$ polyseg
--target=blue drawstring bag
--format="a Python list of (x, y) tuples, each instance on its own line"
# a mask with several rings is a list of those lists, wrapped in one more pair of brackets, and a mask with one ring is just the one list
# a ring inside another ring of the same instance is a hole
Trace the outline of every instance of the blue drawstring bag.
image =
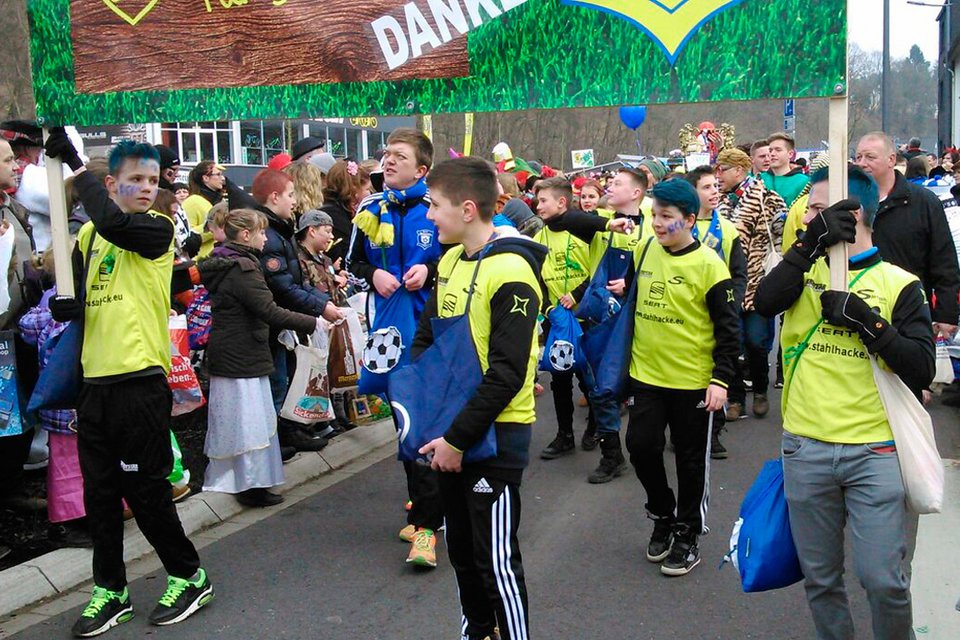
[(610, 280), (625, 278), (630, 270), (633, 254), (630, 250), (618, 249), (612, 246), (612, 231), (611, 239), (598, 267), (577, 307), (576, 318), (591, 321), (599, 324), (619, 311), (622, 304), (622, 299), (606, 289)]
[[(443, 435), (482, 383), (483, 373), (471, 333), (468, 317), (474, 285), (482, 258), (482, 253), (474, 271), (464, 314), (449, 318), (432, 318), (433, 344), (421, 353), (417, 360), (389, 376), (389, 397), (398, 429), (398, 459), (406, 461), (424, 460), (419, 451), (422, 446)], [(463, 462), (477, 462), (497, 456), (496, 429), (491, 425), (482, 440), (464, 452)]]
[(375, 314), (361, 358), (362, 367), (358, 384), (359, 393), (365, 395), (387, 393), (389, 376), (409, 363), (409, 352), (416, 330), (415, 315), (416, 311), (415, 300), (416, 292), (410, 292), (403, 288), (399, 288), (387, 299), (372, 291), (368, 295), (368, 310), (371, 297), (374, 301)]
[(791, 531), (787, 503), (784, 491), (782, 459), (767, 461), (742, 502), (739, 519), (734, 526), (730, 541), (730, 550), (725, 559), (733, 564), (739, 571), (744, 593), (759, 592), (786, 587), (802, 580), (803, 576)]
[[(592, 327), (585, 332), (582, 341), (582, 347), (587, 361), (594, 375), (594, 393), (608, 397), (620, 398), (626, 385), (631, 359), (631, 352), (634, 329), (638, 278), (634, 278), (621, 308), (616, 314), (609, 317), (599, 324)], [(649, 238), (644, 248), (638, 265), (642, 265), (653, 238)]]
[(539, 368), (542, 371), (554, 373), (575, 370), (581, 371), (586, 363), (581, 346), (583, 332), (573, 312), (557, 304), (547, 315), (550, 326)]
[[(83, 383), (83, 371), (81, 361), (84, 337), (84, 317), (82, 316), (69, 322), (68, 326), (57, 336), (50, 339), (45, 347), (50, 353), (47, 364), (40, 373), (27, 405), (28, 412), (59, 409), (63, 410), (76, 408)], [(92, 247), (97, 234), (96, 229), (91, 229), (77, 299), (82, 303), (86, 298), (86, 282), (92, 254)]]

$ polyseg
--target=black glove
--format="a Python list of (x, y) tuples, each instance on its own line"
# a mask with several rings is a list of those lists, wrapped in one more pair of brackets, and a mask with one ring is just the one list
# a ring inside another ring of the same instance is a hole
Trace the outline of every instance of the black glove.
[(822, 317), (828, 323), (835, 326), (844, 327), (857, 331), (864, 343), (868, 344), (878, 339), (888, 328), (889, 324), (869, 307), (867, 303), (854, 293), (828, 290), (821, 294)]
[(51, 129), (48, 139), (45, 144), (46, 155), (51, 158), (59, 159), (70, 167), (75, 172), (84, 166), (75, 147), (68, 137), (63, 127), (55, 127)]
[(812, 260), (825, 253), (828, 248), (841, 242), (851, 243), (855, 241), (856, 233), (856, 220), (852, 212), (858, 211), (861, 206), (858, 199), (845, 199), (831, 206), (824, 210), (811, 220), (802, 238), (794, 243), (793, 248), (809, 259)]
[(49, 302), (49, 307), (54, 320), (61, 322), (66, 322), (78, 319), (82, 317), (84, 312), (84, 304), (73, 296), (55, 296)]

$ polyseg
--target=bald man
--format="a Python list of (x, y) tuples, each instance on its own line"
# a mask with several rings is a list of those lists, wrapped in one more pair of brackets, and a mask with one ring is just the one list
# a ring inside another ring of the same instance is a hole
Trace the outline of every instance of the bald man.
[(861, 138), (856, 149), (856, 164), (875, 179), (879, 187), (880, 203), (873, 229), (873, 240), (883, 259), (916, 275), (922, 282), (930, 305), (935, 332), (949, 337), (956, 332), (960, 310), (960, 272), (956, 250), (943, 208), (937, 196), (924, 187), (909, 183), (895, 168), (897, 154), (893, 141), (884, 132), (870, 132)]

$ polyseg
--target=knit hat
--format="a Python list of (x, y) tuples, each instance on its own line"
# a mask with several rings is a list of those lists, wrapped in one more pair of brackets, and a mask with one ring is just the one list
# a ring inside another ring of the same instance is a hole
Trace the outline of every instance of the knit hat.
[(677, 178), (657, 183), (650, 192), (651, 196), (664, 206), (676, 206), (684, 215), (696, 214), (700, 208), (700, 201), (696, 189), (685, 180)]
[(325, 175), (327, 175), (337, 161), (332, 154), (324, 152), (316, 155), (310, 158), (309, 162), (318, 168)]
[(315, 137), (309, 136), (294, 143), (291, 150), (291, 154), (293, 161), (295, 161), (313, 150), (325, 147), (325, 140)]
[(308, 211), (301, 216), (297, 228), (297, 234), (310, 227), (319, 226), (332, 226), (333, 222), (331, 216), (325, 212), (314, 209)]
[(269, 169), (281, 171), (293, 162), (292, 157), (288, 154), (284, 152), (281, 152), (269, 160), (267, 165)]
[(752, 164), (749, 156), (742, 150), (735, 148), (728, 148), (719, 153), (716, 160), (716, 165), (722, 165), (742, 168), (748, 172), (752, 169)]
[(181, 163), (180, 159), (172, 149), (164, 145), (155, 145), (160, 157), (160, 166), (161, 170), (179, 167)]
[(639, 163), (639, 166), (645, 167), (650, 170), (654, 177), (658, 182), (662, 180), (668, 172), (667, 166), (657, 158), (650, 157), (643, 160)]

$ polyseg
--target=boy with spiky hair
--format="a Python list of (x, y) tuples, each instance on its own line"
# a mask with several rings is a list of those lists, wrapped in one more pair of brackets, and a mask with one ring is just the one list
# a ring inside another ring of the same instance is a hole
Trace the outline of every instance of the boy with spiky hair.
[(74, 185), (91, 220), (80, 229), (74, 254), (75, 274), (82, 274), (84, 262), (89, 263), (85, 281), (77, 283), (85, 291), (85, 303), (71, 297), (58, 297), (50, 302), (51, 313), (58, 322), (84, 318), (84, 335), (81, 359), (85, 378), (78, 404), (78, 450), (84, 482), (84, 499), (94, 545), (92, 598), (72, 629), (77, 637), (94, 637), (133, 617), (123, 559), (122, 499), (127, 501), (145, 538), (152, 544), (169, 575), (166, 591), (149, 617), (154, 625), (170, 625), (186, 619), (213, 598), (213, 589), (192, 543), (186, 537), (172, 499), (168, 477), (173, 461), (169, 437), (172, 397), (166, 378), (170, 365), (168, 318), (173, 259), (173, 222), (166, 216), (150, 211), (157, 194), (160, 174), (159, 155), (152, 145), (123, 141), (112, 150), (105, 185), (88, 173), (63, 128), (53, 128), (46, 144), (47, 156), (64, 161), (76, 174)]
[[(529, 632), (528, 600), (517, 536), (520, 517), (520, 482), (528, 460), (532, 426), (535, 421), (534, 383), (538, 349), (536, 324), (541, 301), (541, 271), (546, 251), (542, 245), (517, 237), (498, 237), (491, 219), (498, 194), (495, 169), (483, 159), (465, 157), (439, 163), (427, 177), (432, 201), (428, 216), (436, 225), (441, 243), (455, 245), (442, 257), (437, 270), (437, 283), (420, 319), (413, 347), (413, 358), (435, 342), (430, 319), (464, 315), (470, 297), (468, 322), (483, 376), (473, 395), (443, 435), (420, 449), (439, 473), (440, 492), (446, 519), (446, 541), (451, 563), (456, 573), (463, 617), (461, 637), (469, 640), (494, 639), (511, 640), (527, 640)], [(497, 434), (497, 456), (480, 462), (464, 463), (462, 454), (484, 438), (492, 424)]]

